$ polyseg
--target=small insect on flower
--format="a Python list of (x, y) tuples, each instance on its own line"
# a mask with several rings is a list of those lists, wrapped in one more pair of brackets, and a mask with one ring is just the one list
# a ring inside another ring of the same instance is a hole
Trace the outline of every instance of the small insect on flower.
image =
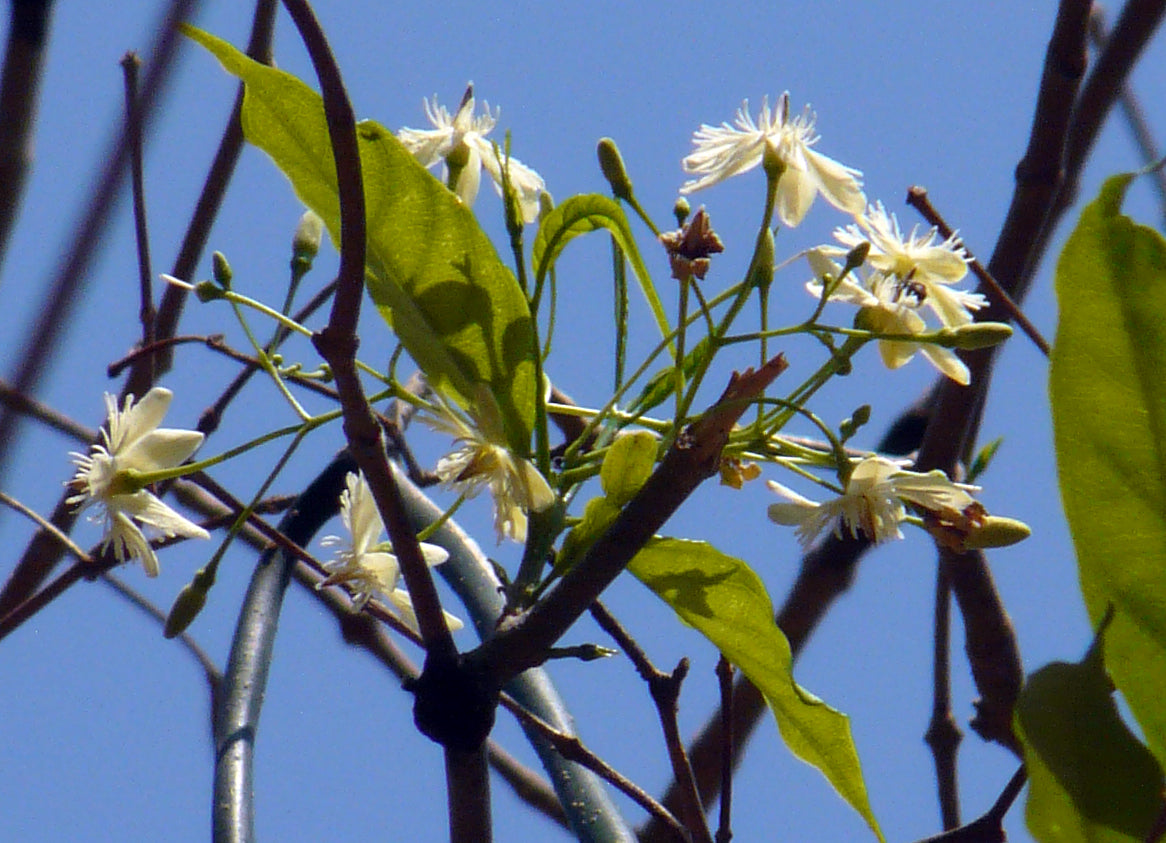
[(146, 489), (127, 490), (123, 473), (129, 470), (146, 474), (176, 467), (185, 461), (202, 443), (204, 434), (194, 431), (158, 428), (174, 395), (168, 389), (154, 387), (136, 405), (132, 394), (126, 397), (120, 410), (113, 396), (106, 394), (107, 422), (101, 433), (103, 443), (91, 445), (90, 454), (71, 453), (78, 472), (67, 485), (77, 490), (66, 502), (83, 509), (93, 506), (98, 510), (92, 520), (104, 523), (103, 550), (112, 545), (117, 560), (140, 559), (148, 576), (153, 577), (160, 573), (157, 556), (138, 524), (142, 524), (167, 537), (209, 538), (207, 531), (182, 516)]
[(770, 489), (787, 500), (768, 507), (769, 518), (778, 524), (797, 527), (796, 534), (804, 547), (808, 547), (820, 535), (828, 530), (841, 539), (843, 528), (854, 539), (860, 534), (876, 543), (903, 538), (899, 525), (907, 516), (907, 505), (922, 513), (928, 524), (936, 523), (951, 533), (967, 534), (983, 521), (986, 514), (982, 505), (968, 494), (979, 487), (952, 482), (943, 472), (937, 470), (921, 473), (905, 470), (903, 463), (875, 455), (857, 462), (853, 467), (842, 496), (821, 503), (810, 500), (774, 481), (766, 482)]

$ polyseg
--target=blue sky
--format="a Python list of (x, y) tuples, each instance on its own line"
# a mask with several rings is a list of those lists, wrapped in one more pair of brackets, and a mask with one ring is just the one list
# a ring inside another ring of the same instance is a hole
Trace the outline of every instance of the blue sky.
[[(917, 219), (902, 202), (908, 186), (920, 183), (975, 253), (987, 259), (1004, 215), (1027, 137), (1054, 3), (897, 3), (675, 3), (501, 4), (439, 3), (399, 9), (368, 2), (334, 3), (319, 11), (359, 115), (393, 128), (425, 126), (421, 98), (435, 94), (452, 109), (470, 79), (480, 99), (502, 108), (500, 129), (512, 132), (514, 155), (541, 172), (555, 198), (606, 190), (593, 154), (600, 136), (617, 139), (643, 205), (666, 225), (695, 127), (731, 119), (744, 97), (753, 108), (789, 89), (794, 109), (813, 103), (824, 153), (864, 171), (868, 197), (883, 200), (909, 228)], [(0, 838), (63, 841), (116, 834), (123, 839), (205, 840), (209, 829), (210, 761), (207, 690), (191, 660), (102, 584), (80, 584), (0, 646)], [(294, 588), (286, 604), (260, 735), (256, 784), (259, 834), (267, 840), (440, 839), (446, 834), (440, 751), (412, 729), (409, 697), (366, 657), (346, 647), (322, 609)], [(850, 715), (875, 812), (890, 840), (914, 840), (939, 830), (930, 755), (922, 740), (930, 708), (930, 625), (935, 556), (925, 535), (866, 556), (854, 586), (817, 631), (794, 672), (803, 685)], [(122, 110), (120, 56), (148, 46), (159, 14), (153, 3), (62, 4), (56, 9), (26, 204), (0, 275), (0, 373), (7, 378)], [(991, 512), (1024, 519), (1035, 531), (1029, 543), (991, 555), (993, 573), (1014, 621), (1028, 671), (1054, 659), (1078, 659), (1090, 639), (1056, 489), (1043, 357), (1018, 337), (1003, 353), (981, 434), (1005, 440), (981, 497)], [(147, 195), (156, 272), (168, 269), (234, 95), (234, 83), (207, 54), (188, 44), (146, 152)], [(128, 350), (136, 331), (136, 263), (128, 203), (124, 203), (76, 303), (76, 316), (37, 397), (87, 425), (100, 421), (106, 364)], [(868, 833), (816, 772), (789, 756), (770, 720), (759, 728), (736, 783), (734, 829), (738, 839), (853, 840)], [(588, 745), (651, 792), (666, 780), (666, 759), (651, 704), (626, 659), (551, 667)], [(302, 210), (286, 182), (261, 153), (247, 148), (210, 245), (230, 258), (237, 287), (279, 304), (292, 228)], [(599, 238), (573, 247), (558, 272), (564, 310), (550, 367), (555, 382), (585, 404), (602, 403), (610, 369), (609, 247)], [(705, 539), (752, 564), (779, 603), (798, 569), (793, 535), (765, 520), (769, 493), (758, 482), (742, 492), (705, 488), (667, 525), (668, 534)], [(624, 577), (605, 598), (663, 669), (687, 654), (694, 664), (681, 700), (681, 730), (694, 733), (715, 701), (714, 651), (633, 580)], [(875, 416), (856, 444), (872, 447), (880, 432), (932, 379), (922, 358), (891, 374), (872, 356), (823, 393), (819, 414), (836, 422), (867, 402)], [(746, 266), (763, 195), (764, 179), (758, 171), (698, 194), (727, 247), (705, 287), (734, 282)], [(28, 429), (3, 488), (39, 511), (49, 511), (69, 476), (72, 441)], [(232, 375), (231, 366), (192, 346), (163, 383), (177, 393), (166, 424), (189, 427)], [(221, 664), (253, 558), (233, 549), (193, 634)], [(986, 811), (1015, 768), (1012, 757), (969, 736), (960, 755), (965, 818)], [(218, 452), (291, 419), (270, 384), (255, 382), (203, 453)], [(164, 608), (208, 553), (209, 544), (167, 550), (157, 581), (129, 566), (118, 573)], [(1080, 194), (1088, 199), (1104, 176), (1141, 165), (1124, 125), (1110, 121)], [(496, 783), (496, 839), (536, 839), (550, 829)], [(826, 240), (842, 218), (820, 201), (800, 228), (778, 234), (779, 259)], [(312, 437), (276, 487), (292, 492), (341, 445), (335, 426)], [(777, 276), (772, 321), (793, 321), (808, 312), (804, 264)], [(239, 45), (250, 24), (235, 4), (208, 4), (194, 23)], [(1145, 104), (1166, 102), (1161, 42), (1152, 45), (1132, 83)], [(225, 308), (191, 304), (183, 333), (225, 332), (235, 346), (244, 345)], [(457, 516), (505, 566), (518, 562), (514, 547), (495, 548), (485, 500)], [(1056, 321), (1048, 259), (1026, 309), (1050, 340)], [(280, 67), (306, 76), (307, 64), (287, 18), (280, 16), (275, 50)], [(383, 364), (393, 344), (371, 308), (363, 321), (362, 358)], [(242, 492), (279, 454), (262, 450), (221, 471)], [(975, 695), (957, 642), (954, 660), (955, 717), (966, 725)], [(26, 522), (4, 511), (0, 523), (9, 568), (32, 531)], [(501, 245), (500, 203), (485, 186), (475, 211)], [(1159, 219), (1145, 185), (1136, 185), (1126, 210), (1150, 224)], [(495, 737), (535, 764), (511, 721), (501, 715)], [(788, 347), (795, 372), (816, 365), (813, 345)], [(326, 247), (307, 287), (330, 279), (336, 256)], [(668, 275), (647, 236), (641, 241), (661, 289)], [(565, 643), (607, 640), (581, 621)], [(82, 521), (74, 533), (84, 547), (98, 541), (97, 528)], [(1011, 839), (1025, 839), (1019, 804), (1008, 817)], [(431, 461), (445, 445), (429, 436), (418, 445)], [(301, 343), (286, 352), (311, 364), (313, 350)], [(1150, 120), (1162, 137), (1166, 118), (1151, 109)], [(621, 801), (634, 824), (643, 815)]]

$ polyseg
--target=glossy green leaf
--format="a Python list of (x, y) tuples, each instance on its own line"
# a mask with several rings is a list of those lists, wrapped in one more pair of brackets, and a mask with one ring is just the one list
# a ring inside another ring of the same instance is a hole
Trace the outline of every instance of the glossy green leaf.
[(595, 541), (614, 523), (622, 508), (613, 503), (607, 497), (601, 496), (592, 499), (586, 504), (582, 518), (567, 534), (556, 556), (553, 573), (557, 576), (563, 576), (580, 560)]
[(1112, 602), (1116, 613), (1105, 637), (1105, 661), (1160, 764), (1166, 762), (1166, 598), (1166, 388), (1166, 243), (1158, 234), (1121, 214), (1121, 204), (1132, 175), (1108, 179), (1098, 198), (1086, 207), (1057, 264), (1056, 283), (1060, 315), (1050, 374), (1050, 387), (1061, 494), (1078, 558), (1079, 577), (1089, 615), (1096, 625)]
[(626, 217), (617, 201), (598, 194), (581, 194), (570, 198), (556, 207), (541, 222), (532, 249), (532, 263), (535, 273), (535, 284), (539, 285), (566, 245), (576, 237), (602, 228), (607, 230), (620, 247), (631, 266), (657, 322), (662, 336), (667, 336), (671, 330), (663, 307), (639, 250)]
[(863, 817), (880, 840), (884, 839), (870, 807), (861, 768), (850, 730), (848, 718), (798, 686), (793, 680), (791, 652), (787, 640), (775, 622), (771, 602), (761, 580), (744, 562), (721, 553), (706, 543), (656, 537), (635, 556), (628, 569), (688, 623), (704, 635), (761, 690), (773, 712), (785, 743), (795, 755), (820, 770), (844, 799)]
[(656, 461), (659, 438), (648, 431), (638, 430), (620, 433), (613, 441), (601, 467), (600, 478), (603, 490), (608, 499), (617, 507), (622, 507), (636, 494), (651, 474)]
[(1030, 781), (1025, 815), (1030, 832), (1041, 842), (1143, 841), (1162, 807), (1163, 772), (1151, 753), (1130, 732), (1118, 712), (1099, 649), (1095, 645), (1080, 664), (1053, 663), (1037, 671), (1028, 680), (1017, 703), (1016, 724)]
[[(357, 126), (363, 173), (368, 234), (367, 287), (376, 306), (433, 385), (465, 406), (471, 406), (484, 384), (497, 403), (510, 445), (521, 454), (527, 452), (535, 409), (534, 331), (525, 295), (466, 206), (416, 161), (388, 130), (369, 120)], [(226, 42), (187, 26), (183, 31), (214, 54), (227, 70), (245, 82), (242, 124), (248, 141), (265, 151), (290, 180), (298, 197), (323, 218), (334, 241), (339, 242), (340, 220), (336, 174), (320, 96), (295, 77), (251, 60)]]

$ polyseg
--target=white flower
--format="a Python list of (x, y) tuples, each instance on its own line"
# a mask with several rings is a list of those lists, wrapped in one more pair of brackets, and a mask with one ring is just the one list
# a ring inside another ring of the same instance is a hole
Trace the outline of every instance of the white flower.
[[(920, 285), (877, 271), (860, 270), (857, 282), (852, 271), (830, 293), (830, 300), (852, 304), (861, 308), (861, 318), (856, 321), (862, 328), (880, 333), (909, 335), (925, 333), (929, 328), (917, 311), (925, 294)], [(951, 349), (928, 343), (879, 339), (880, 357), (889, 369), (897, 369), (909, 362), (920, 351), (940, 372), (963, 385), (970, 383), (970, 370)], [(806, 256), (816, 277), (807, 283), (807, 290), (816, 297), (821, 297), (823, 276), (837, 278), (843, 269), (818, 250), (810, 250)]]
[(841, 539), (843, 526), (852, 538), (857, 538), (860, 532), (875, 544), (902, 537), (898, 524), (906, 517), (905, 503), (923, 512), (926, 518), (951, 530), (967, 531), (984, 519), (984, 508), (969, 495), (968, 491), (978, 491), (978, 487), (953, 482), (940, 470), (922, 473), (905, 470), (902, 463), (874, 455), (859, 461), (853, 468), (842, 496), (823, 503), (814, 502), (774, 481), (766, 481), (769, 488), (790, 502), (770, 504), (768, 517), (778, 524), (797, 527), (796, 533), (803, 546), (807, 547), (827, 529)]
[(921, 285), (923, 294), (920, 298), (939, 318), (946, 327), (955, 327), (973, 322), (972, 312), (986, 305), (987, 301), (982, 295), (949, 288), (966, 276), (969, 258), (955, 235), (939, 243), (936, 227), (921, 235), (916, 225), (905, 238), (894, 213), (888, 213), (881, 202), (877, 202), (856, 218), (855, 224), (837, 228), (833, 235), (845, 248), (823, 247), (828, 254), (844, 254), (863, 242), (871, 243), (867, 261), (874, 268), (901, 281)]
[[(488, 104), (484, 104), (485, 113), (474, 116), (473, 86), (469, 85), (457, 111), (452, 117), (445, 107), (438, 105), (436, 98), (424, 101), (426, 114), (434, 129), (402, 128), (397, 137), (424, 167), (431, 167), (452, 157), (462, 164), (455, 191), (468, 206), (473, 204), (479, 190), (480, 170), (484, 167), (494, 181), (496, 191), (501, 197), (503, 151), (496, 153), (493, 143), (485, 138), (496, 126), (500, 109), (491, 114)], [(524, 222), (529, 224), (537, 219), (539, 211), (539, 197), (546, 189), (544, 180), (535, 171), (510, 156), (508, 163), (509, 178), (518, 200)]]
[[(397, 611), (404, 623), (416, 632), (419, 627), (408, 591), (398, 585), (401, 575), (398, 559), (391, 551), (391, 545), (380, 540), (384, 527), (370, 489), (363, 475), (350, 472), (346, 478), (346, 489), (341, 495), (341, 519), (350, 536), (349, 542), (337, 536), (328, 536), (321, 541), (324, 546), (341, 546), (334, 560), (327, 565), (329, 576), (317, 584), (316, 589), (335, 584), (345, 584), (352, 592), (354, 609), (361, 610), (375, 592), (384, 595)], [(440, 547), (422, 542), (420, 548), (426, 564), (431, 567), (444, 563), (449, 553)], [(445, 613), (446, 625), (452, 630), (460, 629), (464, 624), (455, 616)]]
[(484, 487), (488, 487), (493, 498), (495, 527), (500, 542), (504, 536), (520, 543), (525, 542), (527, 530), (527, 513), (544, 510), (555, 502), (555, 496), (545, 478), (529, 460), (516, 457), (506, 444), (502, 424), (492, 397), (488, 392), (482, 391), (469, 418), (464, 417), (435, 395), (437, 414), (421, 416), (430, 427), (453, 436), (460, 447), (440, 459), (434, 471), (446, 486), (468, 497), (474, 496)]
[(807, 106), (801, 115), (789, 119), (789, 94), (783, 93), (773, 113), (765, 99), (756, 125), (748, 113), (748, 100), (738, 109), (735, 127), (723, 122), (719, 127), (704, 124), (693, 135), (694, 151), (682, 161), (684, 171), (700, 176), (682, 186), (681, 193), (686, 194), (718, 183), (732, 176), (751, 170), (761, 163), (767, 147), (786, 167), (777, 185), (776, 207), (779, 218), (789, 227), (799, 225), (818, 193), (834, 206), (851, 214), (860, 213), (867, 203), (861, 188), (861, 172), (841, 164), (811, 149), (819, 139), (814, 130), (814, 116)]
[(170, 404), (172, 392), (155, 386), (136, 406), (132, 395), (126, 397), (123, 407), (119, 411), (115, 397), (106, 393), (107, 423), (101, 434), (104, 444), (94, 444), (89, 455), (71, 453), (78, 472), (68, 484), (79, 491), (66, 502), (84, 508), (94, 505), (99, 511), (92, 520), (105, 522), (104, 549), (112, 544), (117, 560), (140, 558), (148, 576), (157, 576), (159, 569), (157, 556), (136, 521), (167, 537), (209, 538), (207, 531), (180, 515), (148, 490), (143, 489), (133, 492), (118, 491), (115, 481), (119, 473), (129, 470), (147, 473), (173, 468), (184, 462), (202, 443), (204, 434), (194, 431), (158, 428)]

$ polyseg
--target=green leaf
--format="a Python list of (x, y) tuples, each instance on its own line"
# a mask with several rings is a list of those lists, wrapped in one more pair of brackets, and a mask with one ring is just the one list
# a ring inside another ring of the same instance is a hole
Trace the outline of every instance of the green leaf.
[(840, 795), (861, 815), (880, 840), (884, 839), (872, 812), (847, 717), (797, 685), (792, 678), (792, 659), (788, 642), (776, 624), (770, 599), (760, 579), (744, 562), (724, 554), (705, 543), (655, 537), (633, 559), (628, 569), (676, 612), (681, 619), (701, 632), (761, 690), (772, 710), (785, 743), (796, 756), (820, 770)]
[(1163, 772), (1151, 753), (1132, 735), (1118, 713), (1099, 648), (1095, 645), (1080, 664), (1052, 663), (1030, 676), (1017, 703), (1016, 724), (1030, 781), (1025, 817), (1030, 831), (1038, 841), (1079, 841), (1083, 843), (1098, 841), (1143, 841), (1162, 807)]
[(649, 431), (640, 430), (620, 433), (611, 444), (600, 470), (600, 479), (604, 493), (614, 506), (621, 508), (636, 494), (649, 477), (655, 464), (659, 439)]
[[(368, 233), (367, 285), (374, 303), (434, 386), (467, 408), (475, 403), (484, 385), (498, 405), (509, 445), (518, 453), (527, 453), (534, 416), (536, 386), (533, 325), (525, 295), (466, 206), (429, 173), (391, 133), (372, 121), (363, 121), (357, 128), (363, 173)], [(241, 122), (248, 140), (266, 152), (289, 179), (298, 197), (323, 218), (334, 241), (339, 242), (340, 216), (335, 168), (320, 96), (295, 77), (253, 61), (227, 43), (189, 26), (182, 31), (205, 47), (246, 86)]]
[(619, 515), (621, 508), (613, 503), (606, 497), (600, 496), (592, 499), (586, 504), (582, 518), (567, 534), (556, 556), (553, 572), (555, 576), (565, 575), (580, 560), (595, 541), (606, 532)]
[(666, 314), (647, 269), (639, 252), (629, 224), (618, 201), (598, 194), (580, 194), (572, 197), (556, 207), (541, 222), (532, 249), (532, 263), (535, 273), (535, 284), (537, 288), (566, 245), (576, 237), (602, 228), (607, 230), (622, 250), (630, 264), (658, 324), (662, 336), (666, 337), (671, 331)]
[(1086, 605), (1095, 626), (1112, 603), (1116, 613), (1105, 637), (1105, 661), (1160, 764), (1166, 762), (1166, 598), (1166, 390), (1166, 243), (1158, 234), (1119, 213), (1131, 175), (1109, 178), (1097, 199), (1085, 208), (1058, 261), (1056, 279), (1060, 318), (1051, 363), (1050, 388), (1061, 493), (1078, 558), (1079, 576)]

